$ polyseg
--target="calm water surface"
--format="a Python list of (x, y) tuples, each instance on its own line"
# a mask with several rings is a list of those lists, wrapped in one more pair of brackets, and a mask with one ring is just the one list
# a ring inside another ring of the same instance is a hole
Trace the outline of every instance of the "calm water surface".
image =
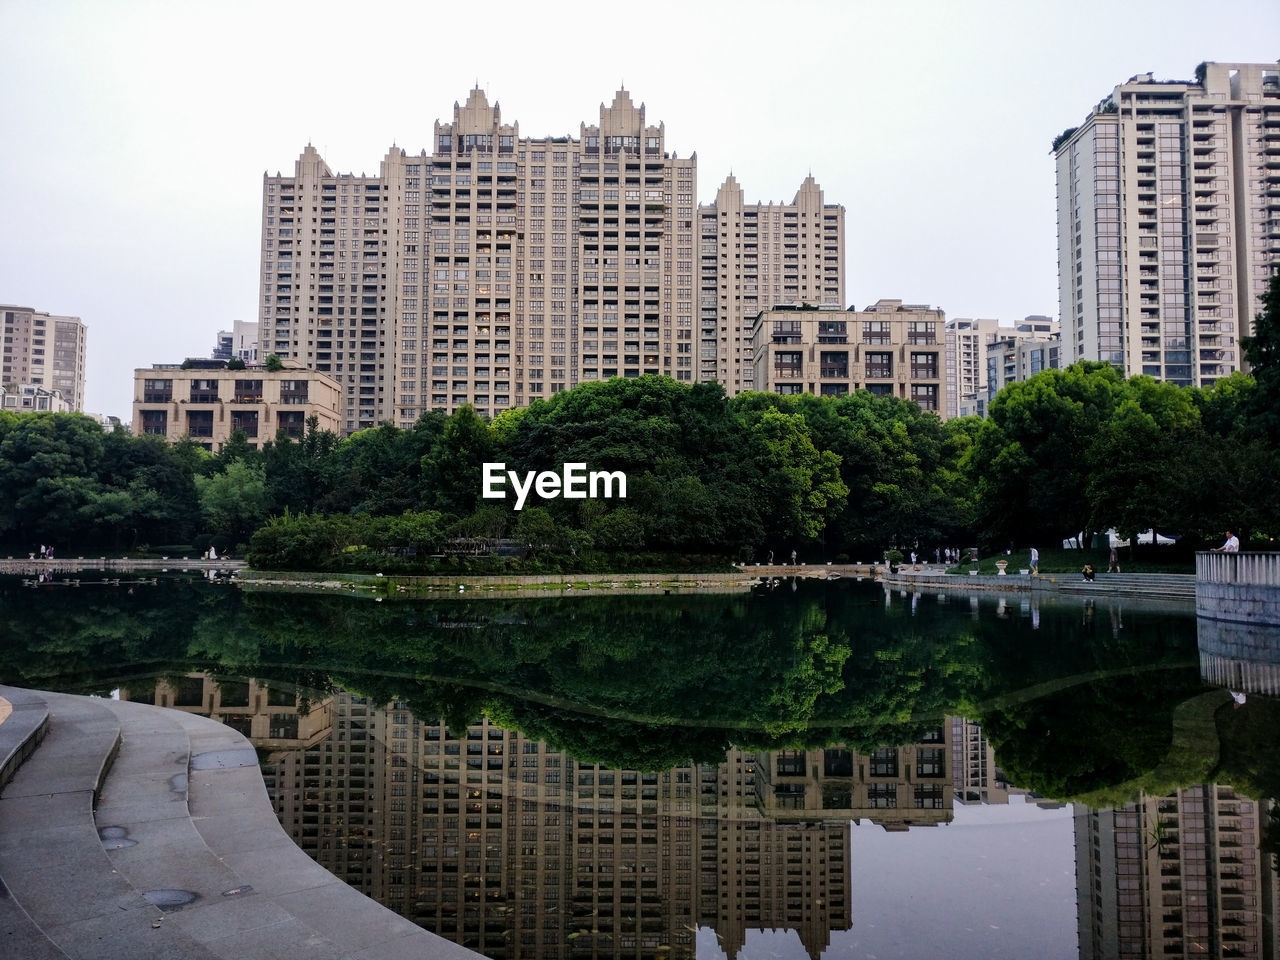
[(215, 716), (254, 739), (281, 822), (307, 852), (344, 880), (426, 927), (493, 957), (932, 957), (1273, 956), (1277, 884), (1271, 812), (1279, 778), (1274, 667), (1225, 659), (1219, 630), (1186, 612), (1115, 601), (1034, 601), (1014, 595), (906, 594), (855, 581), (784, 583), (745, 594), (370, 601), (370, 597), (248, 592), (227, 584), (177, 578), (130, 584), (1, 584), (0, 681), (145, 700)]

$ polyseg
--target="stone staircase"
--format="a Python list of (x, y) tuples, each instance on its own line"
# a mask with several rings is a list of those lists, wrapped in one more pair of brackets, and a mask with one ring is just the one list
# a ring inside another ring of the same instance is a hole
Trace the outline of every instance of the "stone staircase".
[(1052, 574), (1055, 588), (1062, 594), (1129, 597), (1151, 600), (1195, 601), (1196, 579), (1194, 574), (1156, 574), (1146, 573), (1130, 574), (1097, 572), (1093, 582), (1084, 581), (1078, 574)]
[(479, 955), (432, 934), (358, 893), (308, 858), (279, 826), (265, 791), (254, 748), (241, 734), (213, 720), (148, 705), (0, 687), (14, 709), (0, 725), (0, 771), (17, 766), (0, 790), (0, 957), (30, 960), (153, 958), (168, 960), (246, 960), (300, 956), (322, 960), (388, 960), (411, 957), (475, 960)]

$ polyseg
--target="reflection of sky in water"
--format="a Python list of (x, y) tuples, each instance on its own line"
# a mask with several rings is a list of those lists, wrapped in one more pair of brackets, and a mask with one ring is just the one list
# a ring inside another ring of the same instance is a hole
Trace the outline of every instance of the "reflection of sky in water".
[(955, 806), (953, 824), (892, 835), (867, 822), (852, 829), (852, 925), (850, 931), (834, 934), (825, 958), (945, 957), (949, 958), (1032, 957), (1042, 959), (1077, 956), (1075, 861), (1071, 809), (1043, 810), (1015, 795), (1008, 805)]
[[(1048, 960), (1078, 957), (1073, 826), (1070, 807), (1046, 811), (1014, 795), (1008, 805), (956, 805), (952, 824), (892, 834), (869, 822), (852, 827), (851, 930), (833, 932), (822, 960), (883, 960), (897, 958), (945, 957), (949, 960), (1010, 957)], [(807, 956), (795, 931), (749, 931), (739, 958), (727, 958), (710, 929), (699, 930), (698, 960), (806, 960)]]

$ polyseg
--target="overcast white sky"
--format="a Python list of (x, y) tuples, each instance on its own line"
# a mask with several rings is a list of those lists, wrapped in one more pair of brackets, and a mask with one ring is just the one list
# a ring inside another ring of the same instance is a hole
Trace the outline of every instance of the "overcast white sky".
[(668, 150), (698, 154), (699, 200), (707, 202), (731, 170), (750, 201), (790, 201), (808, 172), (846, 212), (849, 299), (860, 308), (884, 296), (941, 307), (950, 316), (991, 316), (1010, 324), (1031, 313), (1057, 315), (1052, 138), (1128, 77), (1147, 70), (1166, 80), (1189, 78), (1200, 60), (1274, 62), (1280, 55), (1280, 4), (1274, 0), (1013, 2), (948, 0), (588, 3), (284, 2), (0, 1), (0, 301), (83, 318), (89, 329), (87, 410), (129, 418), (133, 368), (209, 354), (217, 331), (256, 313), (262, 173), (288, 172), (307, 141), (315, 144), (335, 172), (373, 172), (392, 143), (415, 152), (430, 146), (432, 128), (477, 81), (525, 135), (574, 135), (624, 83), (652, 122), (665, 122)]

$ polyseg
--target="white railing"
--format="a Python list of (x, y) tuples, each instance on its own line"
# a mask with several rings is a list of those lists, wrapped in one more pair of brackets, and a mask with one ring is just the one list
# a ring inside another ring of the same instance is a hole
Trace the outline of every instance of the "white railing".
[(1198, 583), (1233, 584), (1280, 588), (1280, 552), (1258, 552), (1236, 553), (1200, 552), (1196, 554), (1196, 578)]

